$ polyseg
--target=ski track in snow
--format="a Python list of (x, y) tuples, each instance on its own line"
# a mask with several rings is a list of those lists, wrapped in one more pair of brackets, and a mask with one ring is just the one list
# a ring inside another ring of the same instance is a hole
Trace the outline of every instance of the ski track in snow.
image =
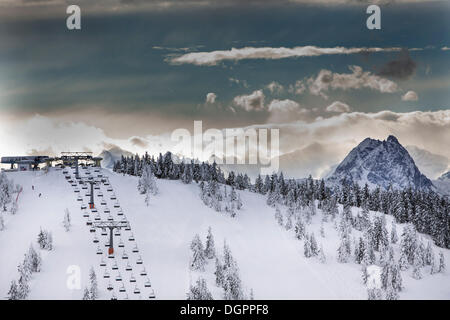
[[(210, 290), (216, 299), (221, 298), (222, 290), (215, 286), (214, 261), (210, 259), (205, 272), (190, 272), (188, 267), (191, 253), (189, 246), (194, 234), (198, 232), (204, 243), (209, 225), (211, 226), (215, 241), (216, 251), (221, 254), (225, 238), (239, 267), (241, 278), (246, 295), (252, 287), (256, 299), (367, 299), (366, 289), (361, 280), (361, 267), (354, 263), (341, 264), (336, 262), (336, 252), (339, 242), (339, 238), (330, 221), (325, 224), (325, 239), (320, 236), (320, 214), (313, 217), (313, 223), (307, 226), (307, 232), (314, 232), (318, 243), (322, 243), (327, 261), (324, 265), (315, 258), (304, 258), (303, 253), (303, 241), (296, 240), (293, 233), (278, 225), (274, 217), (275, 210), (266, 205), (264, 196), (239, 190), (244, 205), (234, 218), (206, 207), (201, 201), (197, 184), (186, 185), (179, 181), (157, 180), (159, 194), (152, 197), (148, 207), (137, 190), (137, 177), (119, 175), (102, 168), (103, 175), (108, 176), (117, 198), (130, 224), (151, 282), (158, 299), (185, 299), (190, 284), (200, 275), (206, 279)], [(74, 189), (65, 179), (61, 171), (51, 170), (47, 175), (42, 172), (26, 172), (8, 173), (8, 177), (24, 187), (19, 199), (19, 210), (15, 216), (6, 215), (6, 228), (0, 235), (0, 290), (1, 298), (5, 298), (11, 281), (18, 278), (17, 266), (22, 260), (31, 242), (38, 249), (36, 240), (40, 227), (53, 232), (54, 251), (40, 251), (43, 259), (42, 272), (32, 274), (29, 299), (81, 299), (84, 287), (88, 284), (89, 267), (95, 266), (101, 299), (109, 299), (112, 294), (105, 289), (109, 280), (103, 278), (104, 268), (99, 266), (100, 258), (96, 253), (97, 244), (92, 243), (93, 235), (89, 231)], [(424, 279), (417, 281), (410, 277), (410, 270), (402, 273), (405, 290), (399, 293), (401, 299), (450, 299), (449, 273), (430, 276), (423, 268)], [(143, 289), (144, 277), (139, 276), (140, 267), (133, 265), (133, 270), (142, 294), (133, 296), (134, 284), (128, 283), (129, 273), (121, 272), (130, 299), (145, 298), (148, 292)], [(67, 268), (71, 265), (78, 265), (81, 271), (81, 290), (70, 290), (67, 286)], [(66, 233), (62, 225), (65, 207), (71, 212), (72, 228)], [(137, 256), (130, 251), (134, 244), (126, 239), (130, 233), (121, 231), (131, 263)], [(117, 247), (119, 237), (115, 237), (116, 259), (121, 269), (125, 263), (120, 258), (122, 250)], [(111, 272), (111, 282), (119, 299), (125, 297), (120, 294), (115, 280), (116, 272)], [(107, 198), (106, 186), (101, 188), (111, 212), (115, 212), (114, 203)], [(106, 252), (104, 245), (106, 237), (101, 237), (98, 230), (99, 246)], [(438, 249), (444, 251), (447, 263), (450, 259), (449, 250)], [(85, 204), (89, 200), (80, 189)], [(112, 262), (104, 256), (109, 268)], [(387, 217), (388, 227), (392, 217)], [(103, 207), (96, 203), (99, 210)]]

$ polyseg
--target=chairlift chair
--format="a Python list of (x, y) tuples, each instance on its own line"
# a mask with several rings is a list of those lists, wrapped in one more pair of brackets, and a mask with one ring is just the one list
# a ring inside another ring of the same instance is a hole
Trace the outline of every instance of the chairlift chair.
[(116, 281), (122, 281), (122, 276), (121, 278), (120, 271), (116, 277)]
[(112, 194), (110, 198), (112, 200), (116, 200), (117, 199), (115, 195), (116, 194)]
[(101, 218), (99, 214), (97, 213), (94, 218), (94, 220), (98, 221), (102, 219)]
[(120, 206), (119, 202), (117, 202), (114, 204), (114, 208), (120, 208)]
[(108, 192), (112, 192), (113, 191), (112, 187), (108, 187), (107, 190)]
[(147, 280), (144, 285), (146, 287), (151, 287), (151, 283), (149, 279), (147, 277)]
[(136, 286), (134, 290), (134, 294), (140, 294), (140, 291), (138, 287)]
[(105, 267), (106, 265), (106, 263), (103, 257), (102, 258), (100, 264), (101, 267)]
[(119, 290), (119, 292), (126, 292), (126, 290), (123, 284), (122, 285)]
[(76, 193), (80, 193), (80, 189), (78, 188), (77, 188), (73, 191)]
[(128, 259), (128, 256), (125, 251), (124, 251), (122, 255), (122, 259), (125, 259), (123, 260)]
[(82, 201), (83, 200), (81, 196), (78, 196), (77, 199), (77, 201)]
[(136, 281), (135, 276), (134, 278), (133, 274), (131, 274), (130, 279), (130, 283), (135, 283)]
[(115, 229), (115, 231), (114, 235), (116, 236), (120, 236), (121, 234), (119, 229)]
[(84, 211), (83, 213), (83, 217), (89, 217), (89, 215), (87, 211)]
[(132, 250), (133, 253), (138, 253), (139, 251), (138, 246), (137, 248), (137, 244), (136, 243)]
[(121, 207), (117, 213), (118, 216), (123, 216), (123, 209), (122, 211)]
[(97, 251), (97, 255), (99, 255), (103, 254), (103, 252), (100, 247), (101, 246), (98, 246)]
[(149, 294), (149, 299), (155, 299), (155, 294), (153, 289), (152, 288)]
[(144, 267), (140, 274), (142, 276), (147, 276), (147, 271), (146, 273), (145, 267)]
[(98, 243), (99, 241), (99, 240), (96, 235), (93, 240), (93, 243)]
[(92, 214), (93, 213), (97, 213), (98, 212), (96, 208), (95, 207), (91, 209)]
[(104, 208), (104, 213), (110, 213), (110, 209), (107, 207)]
[(116, 261), (114, 261), (114, 263), (112, 267), (112, 270), (118, 270), (118, 266)]
[(143, 261), (140, 255), (139, 257), (136, 261), (136, 264), (143, 264)]
[(92, 225), (92, 221), (89, 216), (88, 219), (86, 223), (87, 226), (88, 224), (88, 226)]
[(118, 245), (118, 247), (123, 248), (124, 246), (124, 244), (121, 238)]
[(105, 228), (103, 228), (101, 234), (102, 236), (106, 236), (107, 234), (107, 232)]
[(111, 291), (112, 289), (113, 291), (113, 287), (110, 281), (108, 284), (107, 290)]
[(106, 205), (106, 201), (104, 200), (102, 200), (101, 203), (101, 205), (105, 206)]
[(131, 241), (135, 241), (135, 239), (133, 234), (132, 232), (128, 240)]
[(130, 265), (128, 261), (125, 269), (127, 271), (132, 271), (132, 267)]

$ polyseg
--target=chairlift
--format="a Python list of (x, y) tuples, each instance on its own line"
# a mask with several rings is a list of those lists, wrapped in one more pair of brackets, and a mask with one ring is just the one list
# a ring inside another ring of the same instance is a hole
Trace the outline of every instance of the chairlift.
[[(99, 241), (99, 240), (96, 235), (93, 240), (93, 243), (98, 243)], [(94, 231), (95, 233), (95, 230)]]
[(86, 184), (85, 186), (84, 184), (82, 187), (83, 190), (86, 190), (87, 188)]
[(84, 211), (83, 213), (83, 217), (89, 217), (89, 215), (87, 211)]
[(106, 242), (105, 243), (105, 247), (109, 247), (110, 246), (108, 241)]
[(123, 284), (122, 285), (119, 290), (119, 292), (126, 292), (126, 290)]
[(133, 253), (138, 253), (139, 251), (138, 246), (137, 248), (137, 244), (135, 244), (134, 248), (132, 250)]
[(102, 236), (106, 236), (107, 234), (106, 228), (102, 228), (101, 236), (102, 234)]
[(98, 198), (99, 197), (103, 197), (103, 193), (101, 191), (97, 193)]
[(135, 283), (136, 281), (135, 276), (134, 278), (133, 274), (131, 274), (130, 281), (130, 283)]
[(92, 225), (92, 221), (89, 216), (88, 219), (86, 223), (87, 226), (88, 224), (88, 226)]
[(104, 212), (105, 213), (110, 213), (110, 209), (107, 207), (105, 207)]
[(144, 267), (141, 272), (140, 275), (143, 276), (147, 276), (147, 271), (146, 273), (145, 267)]
[(94, 190), (100, 190), (100, 186), (96, 185), (94, 186)]
[(125, 259), (123, 260), (128, 259), (128, 256), (125, 251), (124, 251), (122, 255), (122, 259)]
[(130, 265), (128, 261), (125, 269), (127, 271), (132, 271), (132, 267)]
[(112, 289), (113, 291), (113, 287), (110, 281), (108, 284), (107, 290), (111, 291)]
[(96, 228), (92, 227), (90, 229), (90, 233), (95, 233), (96, 232)]
[(121, 234), (119, 229), (115, 229), (115, 231), (114, 235), (116, 236), (120, 236)]
[(102, 219), (101, 218), (99, 214), (97, 213), (94, 218), (94, 220), (98, 221)]
[(148, 287), (146, 288), (151, 287), (151, 283), (149, 279), (147, 277), (147, 280), (144, 285), (144, 287)]
[(76, 183), (72, 183), (71, 186), (73, 187), (77, 187), (77, 184)]
[(131, 229), (131, 228), (128, 224), (125, 228), (125, 231), (130, 231)]
[(106, 263), (103, 257), (102, 258), (100, 264), (101, 267), (105, 267), (106, 265)]
[(133, 234), (132, 232), (128, 240), (131, 241), (135, 241), (135, 239)]
[(117, 213), (118, 216), (123, 216), (123, 209), (122, 211), (121, 207)]
[(120, 208), (120, 206), (119, 202), (117, 202), (114, 204), (114, 208)]
[(91, 212), (93, 213), (97, 213), (98, 212), (96, 208), (94, 207), (95, 208), (91, 208)]
[(83, 200), (81, 196), (78, 196), (77, 199), (77, 201), (82, 201)]
[(80, 189), (79, 188), (75, 188), (74, 192), (76, 193), (80, 193)]
[(149, 299), (155, 299), (155, 294), (153, 289), (152, 288), (149, 294)]
[(117, 298), (114, 293), (114, 291), (111, 298), (111, 300), (117, 300)]
[(143, 261), (140, 255), (136, 262), (136, 264), (143, 264)]
[(118, 270), (118, 266), (116, 261), (114, 261), (114, 263), (112, 267), (112, 270)]
[(140, 291), (138, 287), (136, 286), (134, 290), (134, 294), (140, 294)]
[(102, 200), (101, 203), (101, 205), (105, 206), (106, 205), (106, 201), (104, 200)]
[(97, 251), (97, 255), (99, 255), (103, 254), (103, 252), (100, 247), (101, 246), (98, 246)]
[(118, 247), (123, 248), (124, 246), (124, 244), (121, 238), (118, 245)]
[(112, 194), (110, 198), (112, 200), (116, 200), (117, 199), (115, 195), (116, 194)]
[(121, 278), (120, 271), (116, 277), (116, 281), (122, 281), (122, 276)]
[(108, 187), (107, 190), (108, 192), (112, 192), (113, 191), (112, 187)]

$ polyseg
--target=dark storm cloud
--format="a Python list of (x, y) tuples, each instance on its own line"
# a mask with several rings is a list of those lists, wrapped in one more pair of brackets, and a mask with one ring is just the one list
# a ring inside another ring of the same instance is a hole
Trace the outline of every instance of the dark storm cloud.
[(382, 66), (380, 72), (379, 70), (379, 75), (399, 79), (408, 79), (414, 74), (417, 67), (417, 63), (411, 58), (407, 49), (403, 49), (399, 55), (396, 59), (390, 61), (383, 66)]

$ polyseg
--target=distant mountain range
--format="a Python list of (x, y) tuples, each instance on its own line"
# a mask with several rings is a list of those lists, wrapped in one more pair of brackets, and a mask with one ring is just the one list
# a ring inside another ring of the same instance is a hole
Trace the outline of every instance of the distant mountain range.
[[(386, 189), (390, 185), (398, 189), (406, 188), (410, 186), (417, 189), (431, 189), (436, 187), (442, 193), (450, 195), (450, 171), (442, 175), (439, 179), (431, 181), (419, 168), (423, 168), (427, 172), (440, 173), (447, 164), (448, 159), (442, 156), (434, 154), (414, 146), (403, 147), (395, 137), (391, 135), (383, 141), (367, 138), (351, 151), (340, 164), (332, 166), (324, 177), (328, 183), (340, 183), (344, 181), (354, 181), (362, 186), (366, 183), (372, 188), (379, 186)], [(328, 153), (328, 148), (319, 144), (313, 144), (305, 148), (280, 156), (280, 167), (286, 176), (293, 177), (298, 179), (307, 177), (312, 172), (307, 172), (306, 168), (310, 167), (313, 162), (324, 167), (329, 167), (328, 162), (323, 159), (332, 156)], [(108, 150), (104, 150), (99, 156), (103, 157), (102, 166), (111, 169), (116, 161), (120, 160), (122, 156), (133, 156), (134, 154), (119, 147), (114, 147)], [(259, 165), (233, 165), (221, 164), (221, 168), (226, 172), (233, 170), (237, 172), (247, 173), (252, 178), (256, 177), (260, 169)], [(322, 159), (311, 158), (310, 154), (322, 154)], [(216, 160), (223, 160), (211, 155), (209, 162)], [(416, 165), (415, 159), (422, 165)], [(175, 154), (173, 158), (179, 158)]]
[(344, 181), (348, 182), (352, 181), (362, 185), (366, 183), (372, 188), (378, 186), (387, 189), (391, 184), (393, 188), (400, 189), (406, 188), (411, 186), (416, 189), (429, 189), (433, 188), (433, 182), (420, 172), (412, 158), (407, 151), (399, 142), (396, 137), (390, 135), (387, 139), (383, 141), (367, 138), (351, 151), (341, 163), (336, 168), (333, 173), (326, 181), (340, 183)]

